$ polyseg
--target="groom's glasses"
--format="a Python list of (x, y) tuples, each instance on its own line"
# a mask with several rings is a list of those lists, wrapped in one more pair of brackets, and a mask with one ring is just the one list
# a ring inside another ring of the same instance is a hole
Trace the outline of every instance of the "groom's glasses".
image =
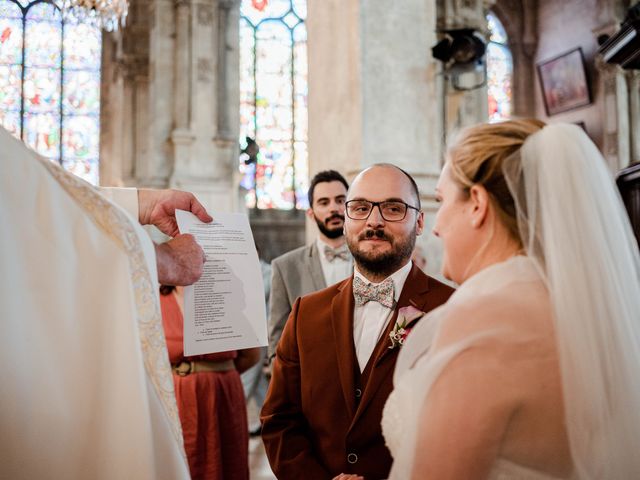
[(408, 209), (419, 211), (419, 209), (400, 201), (395, 201), (373, 202), (365, 200), (351, 200), (345, 203), (347, 217), (351, 219), (356, 220), (366, 220), (370, 215), (374, 207), (378, 207), (381, 215), (385, 221), (394, 222), (402, 221), (405, 217)]

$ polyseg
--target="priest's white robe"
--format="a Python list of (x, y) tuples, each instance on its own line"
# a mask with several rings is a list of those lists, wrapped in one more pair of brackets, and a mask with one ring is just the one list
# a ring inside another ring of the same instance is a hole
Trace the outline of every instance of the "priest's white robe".
[[(123, 210), (99, 194), (97, 190), (27, 148), (0, 127), (0, 478), (23, 479), (49, 478), (64, 479), (189, 479), (160, 314), (154, 248), (143, 228)], [(137, 209), (136, 198), (129, 196), (131, 210)]]

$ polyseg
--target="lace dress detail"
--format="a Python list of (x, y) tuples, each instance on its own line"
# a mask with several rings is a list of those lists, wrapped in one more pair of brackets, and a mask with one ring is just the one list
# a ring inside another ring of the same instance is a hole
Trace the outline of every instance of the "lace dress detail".
[[(417, 427), (422, 405), (431, 387), (447, 364), (462, 351), (482, 337), (477, 336), (443, 349), (436, 355), (427, 356), (428, 346), (431, 344), (440, 322), (447, 312), (447, 303), (431, 313), (414, 328), (400, 354), (394, 377), (394, 389), (388, 399), (383, 412), (382, 428), (386, 443), (394, 459), (392, 469), (389, 476), (389, 480), (405, 480), (411, 477), (414, 451), (418, 432)], [(469, 281), (452, 296), (449, 302), (464, 302), (471, 296), (476, 296), (502, 288), (514, 278), (529, 280), (537, 278), (537, 273), (528, 260), (522, 257), (517, 257), (500, 266), (487, 269), (493, 271), (476, 275), (473, 282)], [(559, 478), (498, 458), (489, 477), (490, 480), (560, 480)], [(491, 282), (486, 282), (487, 274), (491, 274)]]

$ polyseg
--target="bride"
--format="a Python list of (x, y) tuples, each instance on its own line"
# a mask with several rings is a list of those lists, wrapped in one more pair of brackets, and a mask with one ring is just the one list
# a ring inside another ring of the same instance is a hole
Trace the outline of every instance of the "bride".
[(623, 206), (602, 156), (579, 127), (572, 125), (546, 125), (536, 120), (518, 120), (468, 128), (451, 148), (435, 193), (440, 204), (433, 231), (444, 243), (443, 274), (461, 286), (445, 305), (434, 311), (412, 331), (400, 353), (394, 379), (395, 390), (388, 399), (383, 416), (383, 432), (394, 458), (391, 479), (640, 479), (640, 261), (637, 247)]

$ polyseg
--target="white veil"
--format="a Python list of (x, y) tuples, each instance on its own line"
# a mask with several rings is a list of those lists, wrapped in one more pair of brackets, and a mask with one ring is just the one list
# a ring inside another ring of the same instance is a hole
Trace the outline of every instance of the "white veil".
[(560, 124), (547, 126), (527, 139), (520, 151), (504, 164), (505, 175), (516, 204), (520, 230), (527, 253), (535, 261), (547, 283), (554, 308), (567, 426), (576, 477), (580, 479), (626, 480), (640, 477), (640, 260), (637, 245), (622, 202), (602, 156), (580, 127)]

